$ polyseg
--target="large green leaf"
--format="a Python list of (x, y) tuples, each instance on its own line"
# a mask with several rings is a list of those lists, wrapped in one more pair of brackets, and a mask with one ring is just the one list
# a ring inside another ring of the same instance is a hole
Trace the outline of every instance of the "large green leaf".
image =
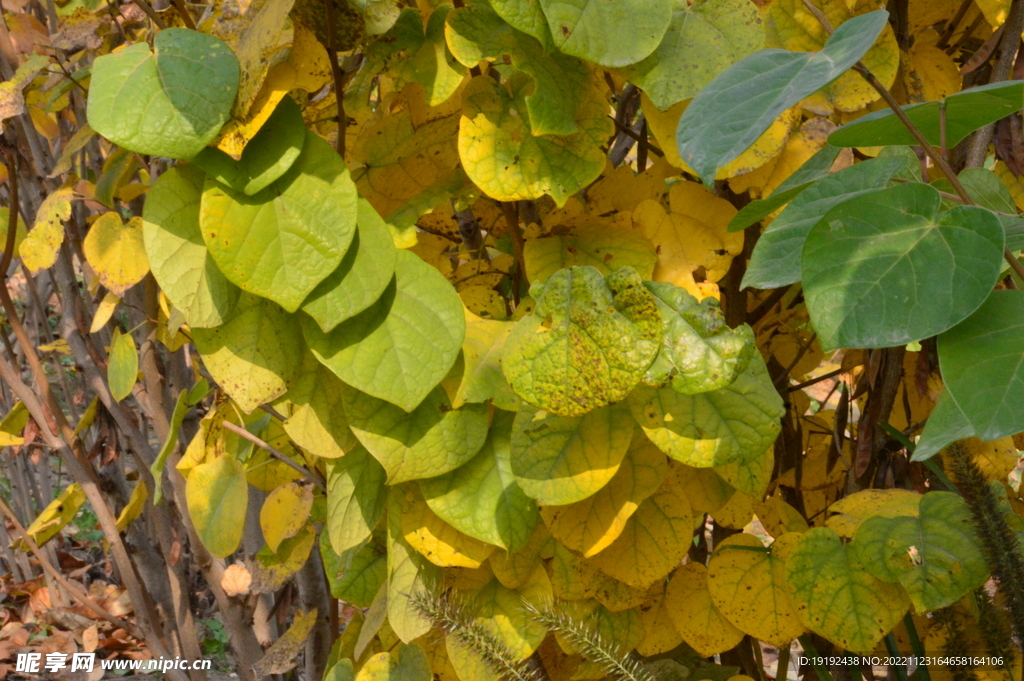
[(244, 466), (227, 453), (193, 467), (189, 473), (186, 483), (186, 500), (190, 516), (196, 532), (203, 544), (212, 555), (222, 559), (234, 552), (240, 543), (245, 523), (248, 500), (248, 486)]
[(457, 359), (465, 333), (465, 320), (461, 300), (448, 281), (435, 269), (409, 251), (399, 251), (396, 257), (395, 278), (375, 304), (325, 334), (312, 319), (302, 316), (302, 330), (312, 352), (344, 382), (366, 393), (398, 405), (411, 412), (447, 374)]
[(672, 0), (539, 0), (555, 45), (560, 51), (608, 67), (624, 66), (640, 61), (652, 53), (661, 41), (671, 21)]
[(940, 365), (948, 393), (973, 429), (975, 435), (986, 442), (1024, 431), (1024, 412), (1020, 407), (1024, 398), (1024, 291), (995, 291), (975, 313), (939, 337), (938, 346)]
[(962, 496), (951, 492), (931, 492), (921, 497), (919, 516), (869, 517), (858, 528), (852, 545), (865, 569), (876, 578), (888, 583), (899, 583), (906, 589), (917, 613), (924, 613), (951, 605), (986, 582), (989, 576), (988, 565), (978, 538), (972, 526), (972, 517)]
[(923, 461), (929, 459), (952, 442), (974, 436), (974, 429), (946, 389), (940, 395), (936, 404), (929, 416), (921, 436), (913, 452), (912, 461)]
[(661, 335), (661, 319), (653, 296), (644, 287), (633, 268), (621, 268), (605, 279), (595, 268), (584, 266), (564, 269), (551, 276), (540, 294), (533, 314), (520, 321), (507, 339), (503, 370), (513, 389), (522, 399), (542, 409), (568, 417), (581, 415), (595, 408), (623, 399), (639, 381), (656, 356)]
[(685, 394), (695, 394), (723, 388), (732, 383), (747, 367), (756, 349), (754, 334), (746, 323), (735, 329), (729, 328), (720, 307), (714, 299), (706, 298), (700, 303), (685, 290), (664, 282), (645, 282), (645, 286), (655, 295), (663, 322), (662, 346), (656, 359), (644, 376), (644, 382), (657, 388), (670, 384), (675, 391)]
[[(945, 109), (946, 148), (952, 148), (972, 132), (1024, 108), (1024, 81), (1005, 81), (976, 87), (951, 95), (942, 101), (930, 101), (903, 107), (904, 112), (917, 129), (921, 131), (931, 144), (940, 147), (941, 111)], [(842, 147), (905, 145), (919, 144), (891, 110), (885, 109), (864, 116), (842, 127), (830, 135), (829, 144)]]
[(642, 385), (629, 396), (629, 405), (635, 418), (652, 442), (672, 458), (687, 465), (700, 468), (720, 466), (737, 461), (752, 461), (772, 445), (781, 428), (779, 419), (785, 412), (782, 401), (770, 380), (763, 359), (755, 352), (746, 370), (731, 384), (721, 389), (694, 395), (684, 395), (670, 388), (655, 389)]
[(537, 40), (513, 27), (503, 19), (486, 3), (479, 2), (450, 11), (447, 22), (447, 40), (452, 53), (463, 64), (472, 68), (485, 59), (496, 61), (509, 54), (513, 66), (531, 77), (534, 82), (533, 92), (525, 97), (532, 134), (571, 135), (581, 131), (574, 118), (589, 87), (590, 69), (578, 59), (555, 52), (547, 53)]
[(327, 530), (332, 547), (339, 555), (365, 542), (380, 521), (386, 507), (387, 492), (385, 470), (364, 447), (358, 447), (343, 457), (326, 462), (327, 478)]
[(273, 300), (290, 312), (294, 312), (310, 292), (340, 264), (355, 234), (357, 213), (356, 190), (343, 161), (327, 143), (312, 132), (307, 132), (302, 152), (286, 173), (257, 194), (250, 196), (235, 191), (208, 177), (204, 188), (200, 213), (200, 226), (209, 251), (225, 276), (242, 289)]
[(352, 429), (356, 436), (385, 469), (388, 484), (433, 477), (457, 469), (475, 456), (486, 440), (488, 428), (488, 407), (481, 404), (467, 404), (459, 409), (452, 409), (444, 388), (436, 387), (411, 414), (385, 401), (347, 388), (344, 394), (344, 407)]
[(387, 224), (367, 201), (360, 197), (358, 201), (357, 232), (340, 265), (310, 293), (302, 305), (302, 310), (315, 319), (324, 332), (329, 332), (342, 322), (363, 311), (379, 299), (393, 278), (396, 253), (394, 242)]
[(888, 13), (882, 9), (852, 18), (840, 25), (830, 37), (822, 50), (814, 52), (794, 52), (778, 49), (762, 50), (739, 61), (717, 77), (697, 95), (681, 117), (677, 131), (677, 141), (682, 159), (708, 184), (712, 183), (718, 169), (739, 156), (761, 135), (782, 112), (843, 74), (871, 48), (887, 23)]
[(342, 401), (344, 386), (331, 371), (317, 361), (310, 353), (306, 353), (297, 377), (285, 397), (291, 408), (290, 414), (283, 424), (284, 430), (293, 442), (315, 456), (331, 459), (342, 457), (357, 445), (356, 439), (349, 428)]
[(764, 32), (760, 13), (756, 5), (746, 0), (697, 0), (688, 7), (683, 3), (677, 5), (667, 31), (657, 49), (642, 61), (623, 68), (620, 72), (626, 79), (641, 88), (658, 108), (663, 110), (681, 101), (692, 98), (716, 76), (734, 63), (764, 46)]
[(796, 196), (765, 230), (756, 244), (741, 286), (765, 289), (781, 287), (801, 280), (801, 256), (806, 236), (828, 211), (847, 200), (883, 187), (905, 167), (905, 160), (898, 158), (874, 159), (859, 163), (819, 180)]
[(523, 491), (543, 505), (563, 505), (577, 502), (595, 493), (611, 480), (619, 467), (632, 439), (633, 423), (629, 413), (621, 404), (597, 409), (577, 418), (568, 418), (542, 412), (521, 411), (516, 415), (511, 442), (512, 471)]
[(432, 679), (430, 663), (423, 649), (418, 645), (411, 645), (399, 644), (395, 652), (381, 652), (370, 657), (363, 665), (356, 677), (356, 681), (428, 681)]
[(378, 540), (377, 536), (341, 554), (336, 554), (331, 546), (328, 533), (321, 533), (320, 547), (325, 569), (333, 596), (361, 608), (369, 607), (387, 577), (387, 566), (386, 549), (382, 539)]
[(731, 219), (728, 228), (729, 232), (741, 231), (770, 215), (819, 180), (827, 177), (833, 164), (841, 151), (838, 147), (826, 144), (766, 198), (755, 200), (746, 205)]
[(175, 308), (181, 311), (191, 328), (218, 326), (224, 322), (237, 302), (239, 290), (224, 277), (209, 254), (199, 226), (200, 201), (204, 180), (203, 172), (191, 165), (179, 165), (162, 174), (148, 192), (143, 211), (143, 233), (145, 248), (152, 272), (162, 290)]
[(217, 383), (247, 412), (284, 394), (294, 379), (302, 363), (303, 351), (302, 335), (293, 316), (287, 314), (274, 302), (248, 294), (240, 297), (234, 313), (223, 325), (209, 329), (193, 328), (193, 339), (206, 367)]
[(258, 132), (247, 144), (240, 159), (236, 160), (217, 148), (207, 147), (194, 157), (193, 162), (202, 169), (213, 179), (249, 196), (256, 194), (283, 175), (299, 157), (305, 142), (306, 132), (301, 110), (291, 97), (285, 96)]
[(152, 51), (147, 43), (139, 42), (123, 50), (96, 58), (92, 66), (87, 111), (88, 122), (95, 131), (122, 147), (143, 154), (185, 159), (193, 157), (215, 138), (227, 120), (237, 92), (239, 80), (239, 62), (225, 43), (215, 37), (183, 28), (170, 28), (155, 34)]
[(505, 21), (518, 30), (536, 39), (548, 50), (552, 43), (552, 36), (548, 26), (546, 18), (538, 0), (489, 0), (489, 4)]
[(920, 340), (947, 330), (975, 311), (985, 300), (999, 279), (1002, 264), (1003, 230), (997, 218), (987, 209), (965, 205), (940, 213), (940, 192), (924, 184), (903, 184), (857, 197), (830, 210), (808, 235), (802, 257), (803, 284), (808, 308), (823, 349), (850, 347), (888, 347)]
[(792, 590), (802, 622), (807, 628), (849, 651), (870, 651), (902, 619), (909, 605), (906, 593), (899, 585), (882, 582), (867, 571), (850, 545), (844, 544), (832, 529), (814, 528), (802, 536), (786, 560), (786, 580)]
[(512, 473), (510, 454), (510, 445), (513, 414), (506, 412), (497, 412), (485, 443), (475, 457), (455, 470), (440, 476), (419, 481), (427, 504), (440, 518), (468, 536), (499, 546), (510, 552), (516, 552), (527, 543), (539, 519), (536, 503), (523, 492)]

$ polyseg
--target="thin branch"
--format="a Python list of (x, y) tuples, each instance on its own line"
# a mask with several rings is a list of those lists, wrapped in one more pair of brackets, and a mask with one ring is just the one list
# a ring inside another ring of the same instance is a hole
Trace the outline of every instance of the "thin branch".
[(221, 423), (225, 428), (255, 444), (311, 481), (321, 489), (326, 491), (326, 485), (319, 477), (314, 475), (312, 472), (294, 461), (289, 457), (265, 441), (250, 433), (245, 429), (225, 420)]
[[(609, 118), (614, 122), (616, 127), (620, 132), (638, 142), (642, 141), (641, 134), (633, 130), (630, 127), (621, 125), (615, 118), (609, 115)], [(664, 157), (664, 152), (658, 147), (647, 142), (647, 150), (660, 157)]]
[(957, 12), (947, 25), (936, 46), (937, 47), (944, 50), (947, 46), (956, 28), (963, 19), (969, 9), (973, 5), (973, 0), (963, 0)]
[(346, 149), (346, 139), (347, 118), (344, 107), (344, 79), (339, 65), (336, 44), (336, 24), (335, 9), (333, 0), (324, 0), (326, 19), (327, 43), (326, 48), (331, 67), (337, 106), (337, 116), (338, 130), (336, 142), (336, 152), (344, 158)]
[(844, 373), (845, 369), (840, 368), (819, 376), (813, 378), (788, 388), (788, 392), (794, 392), (816, 384), (823, 381), (837, 376)]
[(176, 10), (184, 22), (187, 28), (192, 30), (196, 30), (196, 25), (183, 0), (171, 0)]
[(513, 279), (513, 298), (518, 306), (520, 288), (524, 283), (528, 288), (529, 284), (526, 273), (525, 260), (525, 238), (519, 224), (518, 208), (514, 202), (501, 202), (501, 207), (506, 222), (506, 226), (513, 245), (517, 266), (516, 274)]
[(150, 18), (159, 29), (163, 30), (167, 28), (167, 27), (162, 20), (149, 3), (145, 0), (133, 0), (136, 5)]

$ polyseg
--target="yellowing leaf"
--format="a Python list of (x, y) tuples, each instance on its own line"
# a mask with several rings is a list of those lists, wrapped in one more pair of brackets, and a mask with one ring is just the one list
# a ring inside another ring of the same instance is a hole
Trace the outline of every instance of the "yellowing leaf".
[(235, 551), (240, 543), (244, 526), (248, 499), (248, 486), (244, 467), (232, 457), (226, 454), (207, 462), (196, 465), (187, 476), (186, 495), (188, 510), (197, 533), (204, 545), (214, 556), (223, 558)]
[(22, 91), (49, 62), (49, 57), (42, 55), (32, 55), (24, 63), (19, 66), (11, 79), (0, 84), (0, 122), (19, 115), (25, 112), (25, 98)]
[[(990, 480), (1004, 482), (1009, 474), (1017, 467), (1019, 454), (1012, 437), (1006, 437), (990, 442), (985, 442), (975, 437), (963, 439), (960, 443), (986, 478)], [(958, 482), (955, 473), (949, 466), (950, 477), (953, 481)]]
[(929, 32), (917, 38), (906, 54), (903, 62), (901, 74), (909, 103), (940, 100), (960, 91), (962, 83), (959, 67), (945, 51), (935, 46), (927, 37), (935, 35)]
[(505, 342), (515, 323), (482, 318), (467, 310), (466, 315), (466, 333), (462, 348), (464, 363), (462, 381), (452, 402), (452, 408), (459, 408), (465, 403), (491, 402), (497, 408), (509, 411), (518, 411), (522, 402), (508, 384), (501, 367)]
[(825, 146), (828, 137), (837, 127), (831, 120), (821, 117), (815, 117), (804, 122), (797, 131), (791, 135), (780, 153), (762, 166), (750, 172), (730, 178), (729, 187), (738, 194), (748, 190), (753, 199), (763, 198), (769, 195), (819, 150)]
[(20, 435), (24, 429), (29, 419), (29, 413), (27, 408), (22, 401), (18, 401), (4, 417), (0, 421), (0, 447), (13, 446), (24, 444), (24, 438)]
[(252, 667), (257, 678), (272, 674), (281, 674), (288, 671), (294, 667), (293, 660), (302, 648), (317, 621), (318, 610), (314, 608), (308, 612), (297, 610), (291, 626), (266, 652), (263, 657)]
[(759, 538), (749, 534), (738, 534), (729, 537), (717, 547), (708, 565), (708, 586), (712, 600), (721, 614), (743, 632), (777, 646), (783, 646), (804, 632), (795, 604), (791, 598), (785, 580), (784, 561), (764, 550)]
[(130, 395), (137, 380), (138, 370), (138, 356), (136, 346), (131, 334), (121, 334), (120, 329), (115, 329), (111, 342), (107, 376), (111, 394), (115, 400), (120, 401)]
[(897, 584), (887, 584), (868, 573), (847, 544), (843, 544), (836, 533), (826, 528), (815, 528), (803, 535), (786, 560), (786, 581), (791, 589), (804, 626), (847, 650), (868, 651), (902, 619), (909, 606), (909, 600), (903, 588)]
[(610, 481), (617, 471), (632, 439), (633, 425), (628, 413), (621, 405), (596, 409), (579, 418), (558, 417), (542, 412), (520, 411), (515, 420), (511, 446), (512, 471), (523, 491), (543, 505), (563, 505), (577, 502), (595, 494)]
[[(1, 248), (6, 247), (6, 240), (10, 218), (9, 208), (5, 207), (0, 207), (0, 240)], [(16, 233), (14, 245), (14, 257), (19, 257), (21, 244), (24, 240), (26, 236), (26, 226), (20, 215), (17, 218), (16, 229)], [(4, 179), (0, 176), (0, 180)]]
[(643, 501), (654, 493), (662, 483), (668, 470), (667, 458), (642, 435), (633, 442), (616, 473), (608, 483), (595, 494), (574, 504), (563, 506), (546, 506), (541, 509), (541, 516), (554, 537), (567, 547), (588, 557), (594, 556), (616, 540), (625, 527), (627, 522)]
[(825, 525), (844, 538), (852, 538), (863, 521), (870, 517), (878, 517), (889, 518), (901, 516), (917, 516), (922, 495), (913, 490), (898, 489), (870, 489), (859, 491), (836, 502), (829, 507), (829, 512), (835, 514), (827, 519)]
[(56, 260), (57, 253), (64, 239), (63, 221), (71, 218), (71, 199), (73, 192), (70, 187), (62, 187), (46, 197), (40, 205), (36, 215), (36, 223), (20, 245), (19, 252), (25, 265), (34, 273), (52, 266)]
[(132, 522), (140, 516), (145, 507), (146, 500), (148, 499), (148, 488), (141, 478), (136, 484), (131, 494), (128, 502), (122, 510), (117, 519), (116, 524), (118, 531), (122, 531), (128, 527)]
[(496, 290), (486, 285), (472, 285), (459, 288), (459, 295), (467, 310), (471, 313), (485, 319), (504, 319), (506, 315), (505, 300)]
[(316, 538), (315, 532), (311, 525), (306, 525), (293, 537), (282, 541), (277, 552), (271, 552), (266, 545), (257, 553), (254, 560), (249, 562), (253, 576), (251, 591), (258, 593), (276, 593), (306, 562)]
[(797, 509), (788, 504), (779, 496), (773, 496), (762, 502), (759, 496), (754, 497), (753, 510), (770, 536), (778, 537), (786, 533), (799, 532), (806, 532), (810, 526)]
[(432, 597), (440, 587), (441, 570), (416, 551), (404, 538), (402, 516), (406, 501), (406, 491), (400, 487), (391, 487), (388, 496), (387, 509), (387, 580), (382, 589), (386, 589), (387, 619), (394, 632), (403, 642), (408, 643), (428, 632), (433, 625), (412, 602), (411, 598), (418, 595)]
[(729, 622), (715, 607), (708, 586), (708, 569), (701, 563), (688, 563), (677, 570), (669, 582), (665, 594), (665, 602), (670, 616), (683, 640), (702, 656), (708, 656), (720, 653), (735, 647), (743, 638), (743, 633)]
[(102, 284), (117, 296), (121, 295), (144, 277), (150, 269), (143, 242), (142, 219), (134, 216), (128, 223), (122, 223), (119, 213), (111, 211), (103, 214), (93, 223), (83, 242), (83, 250), (89, 263), (96, 272)]
[(733, 257), (742, 252), (743, 242), (742, 233), (729, 234), (726, 227), (737, 211), (726, 200), (717, 197), (700, 184), (686, 181), (674, 184), (669, 193), (670, 208), (668, 212), (655, 200), (642, 201), (633, 212), (633, 221), (636, 229), (655, 244), (658, 260), (653, 276), (654, 281), (665, 281), (685, 289), (700, 301), (707, 294), (694, 282), (693, 271), (703, 268), (706, 281), (717, 282), (727, 273)]
[(90, 329), (90, 333), (95, 333), (104, 327), (113, 315), (120, 301), (120, 297), (109, 291), (100, 302), (97, 307)]
[(652, 276), (657, 258), (654, 246), (641, 235), (627, 231), (594, 225), (575, 229), (571, 234), (528, 240), (525, 245), (524, 253), (527, 277), (531, 284), (541, 284), (559, 269), (581, 265), (590, 265), (606, 276), (621, 266), (630, 266), (637, 270), (643, 280), (649, 280)]
[(538, 522), (525, 545), (521, 548), (513, 552), (498, 551), (491, 555), (489, 564), (499, 581), (508, 588), (519, 588), (529, 580), (532, 575), (538, 560), (542, 558), (550, 558), (557, 544), (553, 539), (544, 523)]
[(706, 468), (695, 468), (681, 464), (675, 461), (670, 461), (670, 468), (681, 468), (682, 472), (678, 474), (681, 487), (695, 514), (701, 514), (706, 513), (713, 514), (727, 504), (735, 491), (714, 469)]
[(737, 491), (730, 498), (728, 502), (714, 514), (715, 521), (724, 527), (735, 530), (741, 530), (751, 521), (753, 514), (753, 501), (747, 494)]
[(311, 491), (294, 483), (288, 483), (272, 491), (265, 499), (260, 512), (260, 524), (266, 544), (275, 553), (283, 540), (294, 536), (305, 524), (313, 504), (313, 496)]
[(606, 114), (606, 104), (600, 92), (596, 72), (591, 77), (590, 91), (575, 114), (575, 120), (581, 131), (571, 135), (534, 135), (526, 116), (527, 106), (525, 98), (532, 86), (532, 80), (520, 72), (514, 72), (508, 83), (508, 89), (488, 77), (476, 77), (464, 90), (464, 110), (459, 132), (459, 154), (467, 174), (473, 182), (492, 198), (504, 201), (539, 198), (550, 194), (560, 207), (567, 198), (597, 178), (606, 164), (600, 146), (611, 133), (612, 125)]
[(431, 562), (442, 567), (456, 567), (479, 568), (489, 555), (494, 551), (495, 547), (463, 534), (445, 522), (430, 510), (416, 485), (405, 486), (405, 496), (401, 521), (403, 537), (408, 544)]
[[(771, 4), (765, 14), (766, 46), (797, 51), (816, 51), (823, 48), (828, 36), (825, 30), (818, 21), (806, 8), (801, 0), (783, 0)], [(820, 115), (830, 115), (835, 111), (856, 111), (879, 99), (880, 95), (858, 74), (851, 70), (802, 102), (803, 107)], [(891, 26), (886, 25), (875, 44), (861, 60), (885, 87), (892, 87), (900, 64), (899, 49)], [(842, 0), (814, 0), (834, 28), (856, 15), (875, 9), (867, 3), (855, 6)]]
[(356, 681), (428, 681), (432, 678), (430, 665), (424, 650), (417, 644), (408, 645), (400, 644), (394, 653), (384, 652), (374, 655), (368, 659), (355, 677)]
[(593, 564), (608, 575), (637, 588), (646, 588), (659, 579), (663, 578), (677, 566), (688, 551), (693, 536), (693, 516), (678, 479), (680, 471), (676, 469), (670, 472), (665, 481), (655, 494), (644, 501), (629, 519), (619, 537), (601, 552), (590, 559)]
[(315, 456), (332, 459), (340, 458), (358, 446), (358, 442), (352, 433), (345, 415), (342, 400), (343, 385), (333, 373), (313, 357), (311, 353), (306, 353), (298, 378), (286, 395), (286, 399), (291, 403), (291, 413), (282, 426), (293, 442)]
[(641, 622), (645, 636), (637, 645), (636, 649), (639, 654), (647, 657), (672, 650), (684, 641), (676, 628), (672, 618), (670, 606), (666, 593), (668, 584), (664, 583), (655, 583), (648, 592), (648, 597), (640, 607)]
[[(74, 483), (63, 490), (29, 525), (26, 529), (26, 534), (40, 547), (52, 538), (75, 517), (85, 500), (85, 492), (78, 483)], [(26, 546), (22, 549), (27, 550)]]

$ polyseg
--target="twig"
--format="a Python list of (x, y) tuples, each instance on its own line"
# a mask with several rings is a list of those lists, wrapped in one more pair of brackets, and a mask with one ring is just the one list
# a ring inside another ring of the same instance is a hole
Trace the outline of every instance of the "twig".
[(171, 0), (176, 10), (184, 22), (187, 28), (192, 30), (196, 30), (196, 25), (183, 0)]
[(112, 614), (97, 603), (85, 592), (68, 580), (56, 570), (39, 548), (8, 506), (0, 498), (0, 510), (12, 523), (26, 545), (36, 558), (45, 571), (87, 608), (116, 627), (123, 629), (132, 636), (140, 640), (145, 640), (145, 636), (131, 623), (121, 619)]
[(514, 301), (518, 306), (520, 288), (524, 283), (528, 288), (529, 284), (526, 272), (524, 250), (525, 252), (525, 239), (519, 224), (518, 208), (514, 202), (501, 202), (501, 207), (506, 222), (506, 226), (513, 244), (517, 266), (517, 270), (513, 280), (513, 295)]
[(265, 441), (250, 433), (245, 429), (225, 420), (221, 423), (225, 428), (255, 444), (311, 481), (321, 489), (326, 491), (326, 485), (319, 477), (314, 475), (311, 471), (300, 465)]
[[(615, 118), (609, 115), (609, 117), (614, 123), (616, 127), (620, 132), (638, 142), (642, 141), (641, 135), (627, 126), (624, 126), (618, 122)], [(664, 157), (664, 152), (658, 147), (647, 142), (647, 150), (660, 157)]]
[(845, 369), (840, 368), (808, 380), (788, 388), (788, 392), (794, 392), (813, 385), (825, 380), (829, 379), (844, 373)]
[(947, 25), (936, 46), (937, 47), (944, 50), (947, 46), (956, 28), (963, 19), (969, 9), (973, 5), (973, 0), (963, 0), (957, 12)]
[(337, 106), (337, 116), (338, 130), (336, 142), (336, 152), (344, 158), (346, 149), (346, 138), (347, 118), (344, 107), (344, 81), (338, 60), (336, 44), (336, 25), (335, 8), (332, 0), (324, 0), (326, 16), (327, 43), (326, 48), (331, 67)]
[(145, 0), (133, 0), (136, 5), (140, 7), (144, 12), (154, 23), (159, 29), (163, 30), (167, 28), (167, 27), (162, 20), (149, 3)]

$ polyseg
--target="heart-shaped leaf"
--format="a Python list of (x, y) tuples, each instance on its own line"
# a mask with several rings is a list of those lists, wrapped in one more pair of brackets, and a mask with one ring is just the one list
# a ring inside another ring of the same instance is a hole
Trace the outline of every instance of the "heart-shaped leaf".
[(170, 28), (155, 34), (152, 51), (146, 42), (137, 43), (123, 50), (96, 58), (92, 67), (87, 110), (88, 122), (94, 130), (119, 146), (143, 154), (185, 159), (193, 157), (215, 138), (228, 118), (238, 89), (239, 77), (239, 62), (225, 43), (210, 35), (182, 28)]
[(808, 308), (823, 348), (852, 347), (888, 347), (920, 340), (947, 330), (971, 314), (985, 301), (998, 279), (1002, 267), (1003, 233), (999, 220), (988, 210), (965, 205), (940, 213), (941, 199), (937, 189), (911, 182), (854, 198), (830, 210), (808, 235), (802, 258), (803, 281)]
[(822, 50), (814, 52), (795, 52), (779, 49), (766, 49), (744, 58), (719, 75), (695, 97), (680, 119), (676, 139), (682, 159), (708, 184), (714, 181), (717, 170), (742, 154), (772, 123), (781, 113), (812, 93), (838, 78), (857, 62), (872, 46), (887, 23), (888, 13), (882, 9), (852, 18), (840, 25), (830, 37)]

